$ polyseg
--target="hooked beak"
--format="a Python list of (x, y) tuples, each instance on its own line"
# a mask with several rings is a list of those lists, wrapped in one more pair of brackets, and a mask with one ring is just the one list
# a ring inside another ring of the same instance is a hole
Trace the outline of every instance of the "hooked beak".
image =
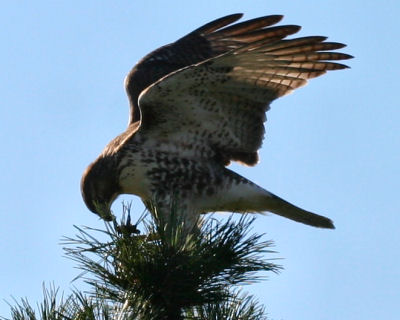
[(106, 221), (113, 221), (115, 218), (111, 211), (111, 203), (96, 203), (94, 204), (96, 212), (100, 217)]

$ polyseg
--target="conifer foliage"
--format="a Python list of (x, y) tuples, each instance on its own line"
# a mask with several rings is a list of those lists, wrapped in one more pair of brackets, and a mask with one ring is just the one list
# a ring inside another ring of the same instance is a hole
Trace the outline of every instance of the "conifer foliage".
[[(76, 290), (64, 300), (55, 289), (44, 289), (44, 299), (35, 311), (25, 299), (11, 307), (11, 320), (91, 319), (95, 320), (122, 319), (159, 320), (202, 319), (225, 319), (229, 320), (266, 319), (264, 308), (252, 297), (241, 292), (237, 287), (262, 280), (266, 276), (266, 272), (277, 272), (280, 268), (265, 257), (270, 253), (271, 242), (262, 240), (263, 235), (251, 234), (251, 226), (255, 218), (245, 215), (236, 222), (232, 217), (222, 222), (210, 217), (205, 219), (199, 229), (193, 232), (186, 232), (179, 217), (172, 210), (167, 222), (156, 214), (154, 218), (149, 215), (140, 218), (137, 224), (131, 224), (129, 205), (124, 207), (124, 213), (121, 222), (106, 223), (103, 230), (84, 227), (76, 227), (77, 233), (75, 237), (64, 238), (66, 256), (75, 261), (82, 272), (77, 278), (83, 279), (89, 285), (90, 291), (84, 294)], [(137, 228), (142, 228), (141, 235)]]

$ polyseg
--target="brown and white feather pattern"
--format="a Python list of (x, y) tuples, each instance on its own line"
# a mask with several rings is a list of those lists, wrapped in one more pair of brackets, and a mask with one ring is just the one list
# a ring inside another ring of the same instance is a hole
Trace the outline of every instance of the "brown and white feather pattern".
[[(237, 160), (253, 166), (256, 162), (256, 153), (261, 146), (264, 130), (265, 113), (273, 100), (305, 84), (308, 79), (321, 75), (328, 70), (343, 69), (344, 65), (318, 60), (320, 56), (324, 59), (345, 59), (350, 57), (344, 54), (312, 51), (313, 46), (319, 44), (319, 50), (323, 50), (323, 37), (310, 37), (284, 42), (280, 41), (275, 44), (257, 42), (189, 67), (177, 71), (159, 80), (144, 91), (139, 98), (139, 105), (142, 112), (144, 123), (149, 122), (144, 129), (149, 126), (148, 135), (161, 134), (171, 141), (194, 134), (200, 137), (203, 143), (214, 148), (225, 160)], [(327, 48), (331, 48), (333, 43), (328, 43)], [(336, 47), (343, 46), (336, 43)], [(296, 48), (297, 43), (301, 48)], [(292, 52), (291, 56), (286, 52)]]
[[(348, 68), (335, 60), (351, 59), (350, 55), (333, 51), (345, 46), (339, 43), (327, 42), (325, 37), (317, 36), (289, 39), (284, 38), (298, 31), (301, 27), (291, 25), (270, 27), (281, 20), (282, 16), (267, 16), (231, 25), (240, 18), (240, 13), (220, 18), (197, 29), (175, 42), (154, 51), (141, 60), (128, 74), (125, 83), (131, 106), (131, 118), (127, 131), (112, 141), (99, 158), (87, 171), (82, 180), (82, 192), (88, 207), (92, 210), (91, 199), (115, 199), (116, 195), (122, 193), (137, 194), (146, 203), (155, 200), (159, 211), (168, 215), (173, 202), (178, 204), (178, 209), (186, 218), (187, 228), (191, 228), (201, 213), (213, 211), (260, 212), (270, 211), (296, 221), (319, 227), (334, 228), (329, 219), (298, 208), (226, 168), (230, 161), (237, 161), (249, 165), (255, 165), (258, 161), (257, 151), (261, 146), (264, 135), (265, 114), (273, 100), (288, 93), (305, 84), (307, 80), (322, 75), (327, 71)], [(110, 176), (116, 176), (118, 186), (113, 194), (102, 194), (101, 190), (113, 190), (105, 187)], [(99, 175), (92, 172), (102, 172), (100, 166), (108, 171)], [(104, 216), (109, 217), (105, 211), (101, 208)]]

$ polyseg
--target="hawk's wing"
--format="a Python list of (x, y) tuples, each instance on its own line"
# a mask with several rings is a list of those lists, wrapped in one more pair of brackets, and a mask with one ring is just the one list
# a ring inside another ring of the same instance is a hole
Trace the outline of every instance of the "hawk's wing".
[(130, 101), (131, 109), (130, 123), (140, 120), (140, 114), (138, 108), (138, 97), (143, 90), (164, 76), (179, 69), (192, 65), (261, 39), (265, 41), (274, 41), (285, 37), (298, 31), (300, 27), (290, 25), (266, 28), (280, 21), (283, 16), (279, 15), (273, 15), (258, 18), (228, 26), (242, 17), (242, 14), (233, 14), (215, 20), (193, 31), (175, 42), (160, 48), (152, 52), (139, 61), (135, 67), (130, 71), (126, 78), (125, 83), (126, 90)]
[(156, 139), (166, 139), (172, 143), (178, 143), (203, 145), (206, 150), (211, 148), (226, 165), (231, 160), (241, 161), (251, 166), (257, 162), (257, 151), (261, 145), (264, 133), (265, 113), (273, 100), (305, 84), (307, 79), (322, 75), (328, 70), (343, 69), (347, 66), (329, 60), (348, 59), (352, 57), (342, 53), (327, 51), (345, 47), (341, 43), (325, 42), (325, 37), (314, 36), (289, 40), (263, 41), (256, 41), (218, 56), (174, 72), (162, 78), (142, 92), (139, 98), (139, 104), (142, 115), (140, 131), (145, 132), (148, 137)]

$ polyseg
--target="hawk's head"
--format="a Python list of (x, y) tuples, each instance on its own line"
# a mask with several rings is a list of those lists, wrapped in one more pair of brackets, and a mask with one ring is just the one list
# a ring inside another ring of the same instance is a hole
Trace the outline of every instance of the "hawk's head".
[(97, 214), (106, 221), (110, 221), (114, 218), (111, 212), (111, 206), (113, 202), (120, 193), (120, 187), (117, 179), (118, 175), (116, 172), (116, 168), (114, 160), (108, 156), (100, 156), (97, 160), (88, 166), (83, 175), (81, 181), (81, 192), (85, 203), (89, 210)]

